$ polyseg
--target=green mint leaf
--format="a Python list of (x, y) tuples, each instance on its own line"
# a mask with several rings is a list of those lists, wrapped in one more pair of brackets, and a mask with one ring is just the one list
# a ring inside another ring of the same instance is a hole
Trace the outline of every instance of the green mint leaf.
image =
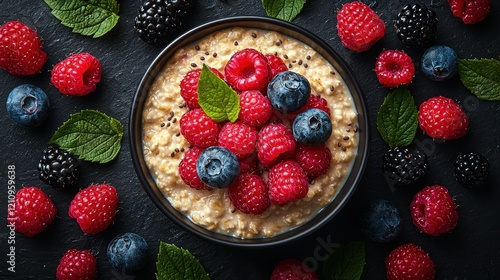
[(105, 34), (115, 26), (118, 20), (119, 4), (114, 0), (44, 0), (47, 5), (52, 9), (52, 13), (56, 18), (60, 20), (62, 24), (73, 29), (73, 32), (88, 36), (99, 37)]
[(227, 120), (233, 122), (237, 120), (240, 110), (239, 95), (232, 89), (221, 79), (211, 71), (209, 69), (205, 64), (203, 66), (198, 83), (198, 102), (205, 113), (213, 120), (219, 122)]
[(459, 74), (462, 82), (466, 88), (479, 98), (481, 99), (493, 101), (500, 101), (500, 60), (482, 58), (484, 59), (459, 59), (458, 66), (459, 64)]
[(109, 162), (115, 158), (121, 149), (121, 141), (123, 134), (123, 125), (117, 120), (108, 116), (101, 112), (94, 110), (81, 110), (83, 111), (71, 115), (70, 118), (59, 127), (50, 140), (50, 144), (55, 144), (66, 150), (78, 155), (82, 159), (94, 162), (103, 163)]
[(418, 125), (418, 111), (413, 98), (409, 90), (403, 87), (401, 87), (388, 94), (380, 108), (377, 117), (377, 127), (383, 139), (390, 147), (410, 145), (414, 138), (415, 137)]
[(188, 251), (171, 244), (160, 242), (160, 246), (156, 266), (157, 270), (156, 277), (157, 280), (169, 280), (173, 279), (184, 280), (210, 280), (209, 276), (197, 259)]
[(332, 253), (325, 262), (323, 271), (324, 279), (329, 280), (360, 280), (365, 264), (365, 243), (362, 241), (356, 241), (343, 245), (336, 249)]
[(291, 22), (300, 12), (302, 10), (306, 0), (262, 0), (263, 6), (268, 16)]

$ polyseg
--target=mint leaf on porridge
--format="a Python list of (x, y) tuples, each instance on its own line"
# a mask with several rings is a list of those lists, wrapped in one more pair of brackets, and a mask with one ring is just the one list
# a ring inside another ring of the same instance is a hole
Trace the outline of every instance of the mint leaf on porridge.
[(404, 87), (401, 87), (388, 94), (380, 108), (377, 117), (377, 128), (383, 139), (390, 147), (401, 146), (407, 146), (412, 142), (416, 134), (418, 123), (418, 111), (413, 98), (409, 90)]
[(73, 32), (88, 36), (92, 36), (95, 38), (102, 36), (114, 27), (118, 20), (119, 4), (114, 0), (67, 0), (63, 1), (59, 0), (44, 0), (47, 5), (52, 9), (52, 13), (56, 18), (60, 20), (62, 24), (73, 29)]
[(219, 122), (227, 120), (233, 122), (237, 120), (240, 110), (239, 95), (232, 89), (220, 78), (209, 70), (209, 68), (204, 64), (202, 70), (198, 83), (198, 102), (205, 113), (213, 120)]
[(262, 0), (263, 6), (268, 16), (273, 17), (287, 21), (291, 22), (300, 12), (302, 10), (306, 0)]
[(210, 280), (209, 276), (197, 259), (188, 251), (171, 244), (160, 242), (160, 246), (156, 266), (157, 271), (156, 276), (156, 280), (184, 279), (185, 280)]
[(121, 149), (121, 140), (124, 133), (122, 124), (117, 120), (108, 116), (105, 114), (96, 110), (81, 110), (83, 111), (71, 115), (69, 119), (60, 126), (49, 141), (51, 144), (55, 144), (66, 150), (78, 155), (82, 159), (94, 162), (103, 163), (109, 162), (115, 158)]
[(323, 271), (324, 279), (329, 280), (357, 280), (361, 278), (365, 263), (365, 244), (362, 240), (345, 244), (335, 249), (325, 262)]
[(462, 82), (466, 88), (479, 98), (481, 99), (493, 101), (500, 101), (500, 60), (482, 58), (484, 59), (459, 59), (458, 66), (459, 64), (459, 74)]

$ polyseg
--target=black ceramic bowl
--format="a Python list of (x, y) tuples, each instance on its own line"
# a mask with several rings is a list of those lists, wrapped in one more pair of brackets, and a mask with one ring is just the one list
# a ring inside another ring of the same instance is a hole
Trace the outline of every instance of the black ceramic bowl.
[[(275, 19), (262, 17), (232, 17), (211, 22), (197, 27), (181, 36), (165, 48), (154, 61), (143, 77), (135, 94), (131, 109), (129, 128), (132, 160), (139, 179), (144, 189), (151, 199), (164, 214), (188, 231), (205, 239), (221, 244), (243, 247), (261, 247), (278, 245), (301, 238), (321, 227), (340, 211), (352, 194), (360, 181), (368, 155), (368, 123), (366, 106), (361, 92), (349, 68), (339, 55), (325, 42), (310, 32), (290, 23)], [(230, 236), (211, 231), (194, 223), (170, 204), (158, 188), (147, 166), (143, 155), (142, 134), (142, 111), (149, 89), (160, 71), (178, 48), (200, 39), (213, 32), (231, 27), (247, 27), (275, 31), (296, 39), (312, 47), (335, 67), (344, 80), (353, 97), (354, 103), (358, 112), (359, 136), (358, 153), (351, 171), (345, 183), (340, 189), (332, 201), (319, 213), (306, 223), (291, 230), (269, 238), (243, 239)]]

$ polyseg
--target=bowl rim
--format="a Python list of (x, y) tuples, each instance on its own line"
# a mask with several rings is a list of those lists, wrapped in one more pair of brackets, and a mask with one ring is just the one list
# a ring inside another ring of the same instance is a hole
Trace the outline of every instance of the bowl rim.
[[(349, 66), (335, 50), (322, 39), (311, 32), (292, 23), (269, 17), (253, 16), (235, 16), (215, 20), (202, 24), (188, 31), (174, 40), (161, 51), (149, 66), (138, 85), (130, 108), (129, 123), (129, 143), (133, 166), (143, 189), (160, 211), (182, 228), (197, 236), (222, 245), (251, 248), (259, 248), (280, 245), (302, 238), (317, 230), (329, 222), (343, 208), (358, 186), (364, 172), (368, 158), (369, 128), (368, 112), (364, 96)], [(142, 143), (142, 110), (150, 88), (155, 78), (178, 48), (200, 39), (213, 32), (231, 27), (243, 27), (270, 30), (278, 32), (303, 42), (311, 47), (333, 65), (342, 77), (350, 91), (357, 109), (359, 130), (358, 135), (358, 152), (351, 169), (358, 172), (351, 172), (330, 203), (317, 214), (304, 224), (272, 237), (245, 239), (235, 237), (211, 231), (193, 222), (169, 203), (157, 186), (145, 162)]]

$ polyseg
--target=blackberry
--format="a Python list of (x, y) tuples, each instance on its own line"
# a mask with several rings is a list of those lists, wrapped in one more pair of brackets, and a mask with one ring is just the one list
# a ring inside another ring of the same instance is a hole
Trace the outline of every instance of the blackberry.
[(398, 15), (395, 23), (395, 27), (398, 39), (402, 41), (402, 43), (408, 47), (421, 47), (429, 43), (436, 35), (438, 20), (435, 13), (432, 9), (416, 4), (411, 5), (405, 5)]
[(141, 6), (139, 12), (134, 21), (134, 27), (137, 31), (140, 38), (146, 42), (153, 45), (158, 45), (165, 42), (169, 31), (181, 25), (185, 15), (191, 10), (194, 0), (146, 0)]
[(56, 146), (48, 146), (43, 152), (42, 158), (38, 164), (39, 176), (40, 180), (45, 182), (52, 186), (62, 188), (74, 186), (78, 178), (78, 170), (79, 160), (75, 155)]
[(408, 148), (394, 147), (386, 152), (383, 156), (383, 172), (387, 179), (394, 185), (408, 185), (418, 181), (426, 175), (429, 169), (429, 164), (427, 160), (427, 156), (423, 153), (416, 149), (412, 151)]
[(489, 174), (489, 162), (484, 156), (473, 152), (468, 153), (464, 154), (459, 154), (454, 162), (454, 175), (458, 182), (465, 187), (472, 188), (477, 187), (484, 184)]

